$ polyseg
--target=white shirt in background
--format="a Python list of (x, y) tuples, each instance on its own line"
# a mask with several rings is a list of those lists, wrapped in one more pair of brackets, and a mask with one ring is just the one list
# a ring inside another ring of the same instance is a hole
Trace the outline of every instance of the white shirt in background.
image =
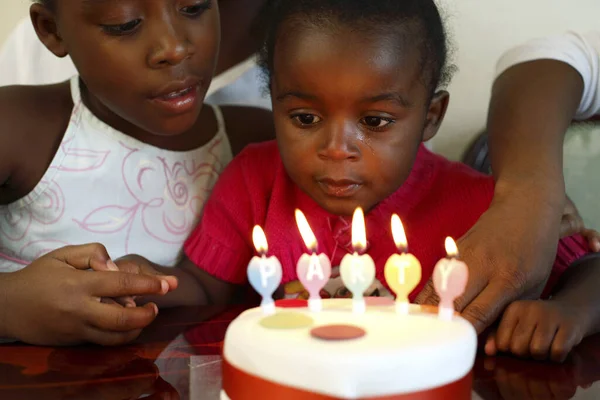
[(583, 78), (584, 86), (584, 91), (581, 102), (576, 115), (576, 119), (584, 120), (600, 114), (600, 30), (583, 34), (569, 32), (565, 34), (533, 40), (510, 50), (503, 55), (497, 64), (497, 77), (509, 68), (518, 64), (535, 60), (550, 59), (564, 62), (576, 69)]

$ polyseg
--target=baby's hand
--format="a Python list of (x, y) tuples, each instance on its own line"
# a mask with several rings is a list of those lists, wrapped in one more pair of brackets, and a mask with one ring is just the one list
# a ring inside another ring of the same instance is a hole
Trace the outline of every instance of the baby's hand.
[(120, 271), (140, 275), (147, 275), (157, 277), (164, 281), (168, 284), (169, 288), (168, 292), (175, 290), (179, 284), (176, 277), (167, 275), (157, 270), (155, 265), (145, 258), (139, 255), (131, 254), (133, 255), (128, 255), (115, 260), (115, 263)]
[(576, 309), (563, 302), (548, 300), (536, 300), (532, 301), (518, 301), (511, 304), (506, 310), (503, 315), (497, 331), (486, 340), (485, 351), (487, 355), (492, 356), (499, 352), (509, 352), (521, 357), (531, 357), (537, 360), (543, 360), (550, 359), (556, 362), (563, 362), (573, 348), (580, 343), (586, 332), (585, 316)]

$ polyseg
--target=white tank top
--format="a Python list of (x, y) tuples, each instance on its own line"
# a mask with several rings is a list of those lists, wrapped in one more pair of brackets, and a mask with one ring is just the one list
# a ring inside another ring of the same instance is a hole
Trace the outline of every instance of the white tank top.
[(38, 257), (61, 246), (97, 242), (104, 244), (113, 259), (132, 253), (139, 254), (161, 265), (174, 266), (180, 257), (184, 242), (196, 224), (206, 200), (224, 166), (233, 158), (221, 111), (217, 106), (212, 106), (218, 123), (218, 132), (212, 140), (201, 148), (184, 152), (169, 151), (145, 144), (114, 129), (95, 117), (81, 101), (78, 76), (70, 80), (74, 106), (69, 124), (61, 144), (48, 169), (36, 187), (26, 197), (6, 206), (0, 206), (0, 272), (10, 272), (22, 268)]

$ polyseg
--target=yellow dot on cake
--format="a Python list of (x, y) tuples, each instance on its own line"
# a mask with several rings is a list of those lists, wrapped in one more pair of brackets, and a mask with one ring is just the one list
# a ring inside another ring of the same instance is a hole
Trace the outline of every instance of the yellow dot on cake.
[(269, 329), (279, 329), (283, 330), (290, 329), (298, 329), (311, 327), (314, 323), (313, 318), (304, 314), (293, 312), (279, 312), (275, 314), (261, 319), (260, 324), (262, 326)]

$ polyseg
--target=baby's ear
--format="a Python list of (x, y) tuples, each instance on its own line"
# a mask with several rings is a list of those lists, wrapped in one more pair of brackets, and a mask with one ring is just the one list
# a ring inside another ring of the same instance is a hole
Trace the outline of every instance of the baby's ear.
[(449, 104), (450, 94), (446, 91), (439, 91), (434, 94), (428, 109), (423, 135), (423, 143), (433, 138), (437, 133), (445, 116)]
[(35, 3), (30, 8), (30, 17), (38, 37), (48, 50), (58, 57), (65, 57), (68, 53), (57, 27), (55, 13), (47, 7), (39, 3)]

